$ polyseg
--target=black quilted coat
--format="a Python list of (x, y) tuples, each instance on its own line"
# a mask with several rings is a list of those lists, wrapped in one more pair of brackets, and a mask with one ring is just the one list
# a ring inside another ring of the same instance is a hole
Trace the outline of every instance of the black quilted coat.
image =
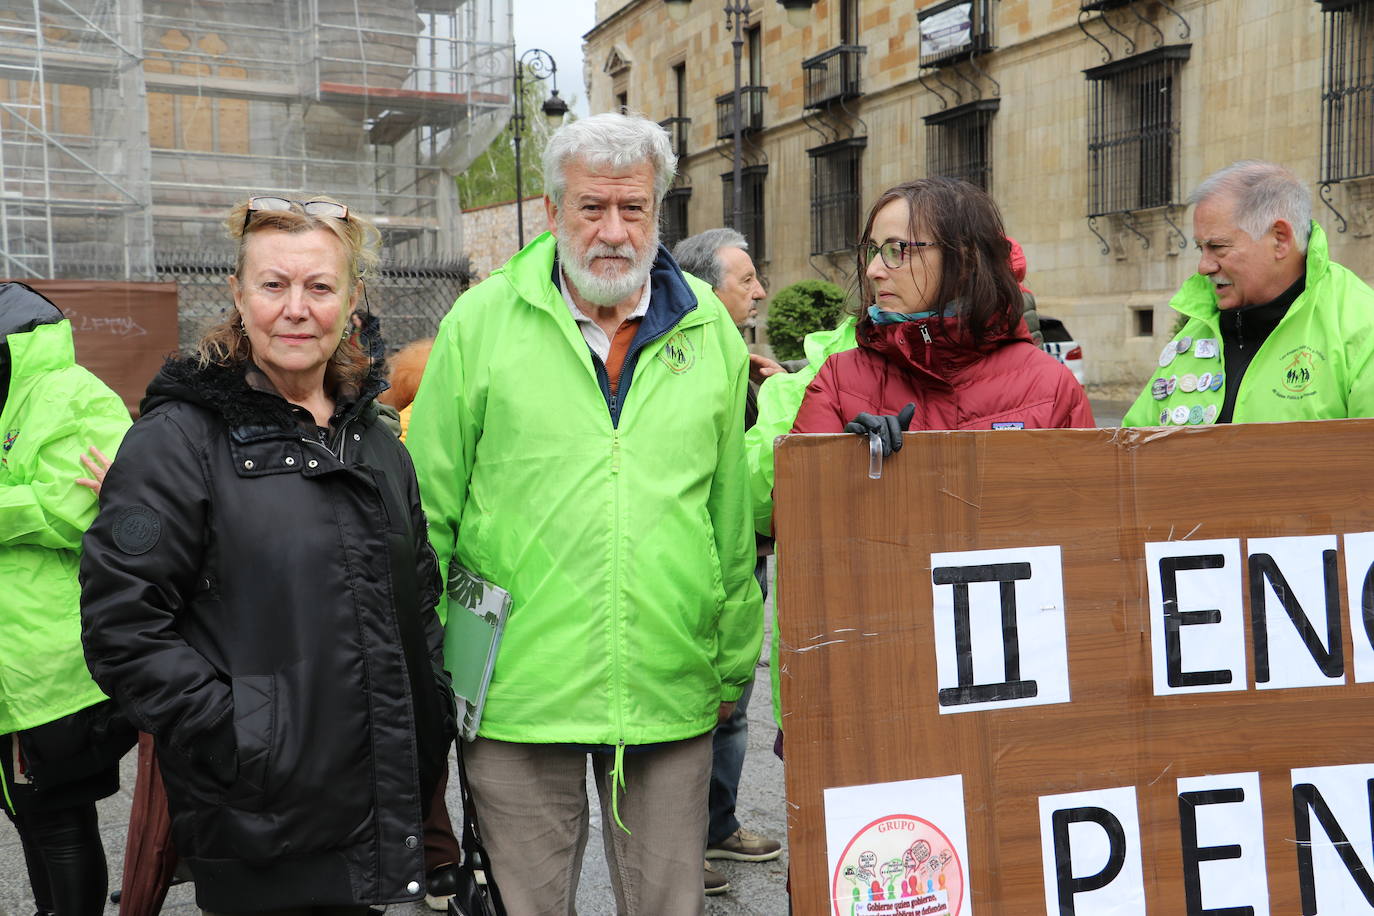
[(303, 436), (296, 409), (282, 398), (247, 386), (241, 369), (198, 368), (192, 360), (172, 360), (154, 382), (104, 484), (99, 515), (86, 536), (81, 567), (83, 642), (93, 677), (139, 727), (153, 734), (167, 789), (176, 846), (194, 874), (199, 906), (214, 911), (243, 912), (310, 905), (343, 905), (416, 900), (424, 894), (422, 814), (453, 735), (452, 696), (441, 665), (442, 630), (433, 610), (439, 584), (409, 457), (394, 435), (378, 423), (372, 397), (385, 385), (373, 377), (357, 400), (342, 408), (329, 446)]

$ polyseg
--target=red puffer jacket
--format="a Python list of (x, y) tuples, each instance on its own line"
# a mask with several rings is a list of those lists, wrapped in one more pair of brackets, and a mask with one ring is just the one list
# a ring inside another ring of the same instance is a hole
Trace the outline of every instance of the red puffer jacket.
[(837, 433), (859, 413), (895, 414), (910, 401), (917, 405), (909, 430), (948, 430), (1004, 428), (1093, 428), (1095, 424), (1085, 392), (1067, 368), (1032, 343), (1023, 323), (1018, 321), (1012, 331), (975, 346), (951, 316), (878, 326), (865, 317), (858, 323), (858, 348), (831, 355), (808, 387), (794, 423), (793, 433)]

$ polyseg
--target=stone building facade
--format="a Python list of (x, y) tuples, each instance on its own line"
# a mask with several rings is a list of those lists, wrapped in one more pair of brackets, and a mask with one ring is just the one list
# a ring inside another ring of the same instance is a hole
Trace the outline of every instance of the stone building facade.
[[(517, 220), (514, 200), (464, 210), (462, 231), (466, 244), (466, 253), (474, 283), (486, 278), (497, 268), (501, 267), (520, 247), (517, 243)], [(524, 198), (522, 205), (524, 241), (528, 242), (546, 230), (547, 222), (542, 194)]]
[[(1197, 267), (1186, 195), (1209, 172), (1241, 158), (1268, 158), (1288, 165), (1314, 189), (1314, 215), (1330, 233), (1333, 256), (1363, 276), (1374, 274), (1374, 249), (1368, 244), (1374, 201), (1374, 120), (1358, 115), (1373, 96), (1374, 4), (1296, 0), (918, 0), (817, 0), (804, 27), (791, 25), (778, 3), (755, 0), (743, 37), (744, 227), (772, 289), (819, 275), (847, 285), (855, 275), (852, 248), (870, 201), (892, 184), (929, 174), (954, 174), (984, 184), (999, 202), (1010, 234), (1023, 244), (1042, 313), (1064, 320), (1085, 349), (1089, 383), (1130, 383), (1146, 377), (1174, 323), (1169, 297)], [(725, 224), (731, 209), (732, 47), (721, 0), (694, 0), (682, 22), (671, 20), (663, 0), (597, 0), (597, 25), (585, 36), (590, 106), (594, 112), (626, 106), (674, 130), (682, 175), (664, 208), (668, 237)]]

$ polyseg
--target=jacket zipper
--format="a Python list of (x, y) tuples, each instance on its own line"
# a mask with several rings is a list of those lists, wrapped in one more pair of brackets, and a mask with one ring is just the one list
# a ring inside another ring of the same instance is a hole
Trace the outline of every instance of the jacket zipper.
[(618, 810), (619, 789), (625, 786), (623, 763), (625, 748), (624, 733), (622, 649), (622, 613), (619, 582), (620, 570), (621, 488), (620, 479), (621, 445), (618, 424), (613, 424), (610, 471), (612, 476), (613, 498), (613, 535), (615, 542), (612, 551), (612, 652), (612, 702), (617, 740), (612, 771), (610, 775), (612, 792), (612, 815), (617, 825), (628, 834), (628, 830), (621, 819)]

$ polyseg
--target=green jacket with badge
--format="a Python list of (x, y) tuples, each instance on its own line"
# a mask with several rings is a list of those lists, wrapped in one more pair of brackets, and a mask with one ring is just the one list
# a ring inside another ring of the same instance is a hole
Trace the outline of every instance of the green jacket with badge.
[(452, 560), (511, 592), (512, 604), (478, 733), (499, 741), (631, 745), (688, 739), (714, 728), (719, 703), (736, 700), (752, 676), (762, 639), (760, 593), (752, 574), (755, 556), (742, 438), (748, 357), (743, 340), (709, 286), (683, 273), (662, 249), (650, 275), (654, 296), (624, 363), (618, 395), (610, 395), (604, 368), (591, 352), (554, 281), (555, 239), (545, 233), (457, 301), (442, 323), (413, 410), (406, 443), (414, 458), (433, 545), (446, 576)]
[(771, 535), (773, 506), (772, 493), (774, 479), (773, 444), (775, 439), (790, 432), (807, 387), (831, 354), (855, 348), (857, 344), (855, 333), (857, 318), (850, 315), (833, 329), (807, 334), (802, 342), (808, 365), (795, 372), (774, 374), (765, 379), (758, 393), (758, 419), (745, 435), (745, 446), (751, 481), (751, 499), (755, 529), (761, 535)]
[(105, 700), (105, 696), (90, 677), (82, 652), (78, 571), (82, 535), (96, 515), (97, 501), (92, 491), (74, 482), (87, 473), (79, 458), (90, 444), (112, 457), (132, 420), (121, 399), (91, 373), (76, 364), (70, 322), (63, 320), (4, 337), (10, 352), (10, 385), (0, 413), (3, 450), (0, 454), (0, 612), (0, 735), (44, 725)]
[[(1232, 422), (1290, 421), (1374, 416), (1374, 291), (1345, 267), (1330, 260), (1326, 235), (1314, 221), (1306, 254), (1306, 287), (1256, 353), (1241, 379)], [(1219, 311), (1213, 286), (1208, 278), (1198, 273), (1187, 280), (1169, 304), (1189, 319), (1161, 357), (1162, 364), (1123, 419), (1122, 426), (1194, 425), (1213, 422), (1223, 402), (1225, 361), (1218, 320)]]

